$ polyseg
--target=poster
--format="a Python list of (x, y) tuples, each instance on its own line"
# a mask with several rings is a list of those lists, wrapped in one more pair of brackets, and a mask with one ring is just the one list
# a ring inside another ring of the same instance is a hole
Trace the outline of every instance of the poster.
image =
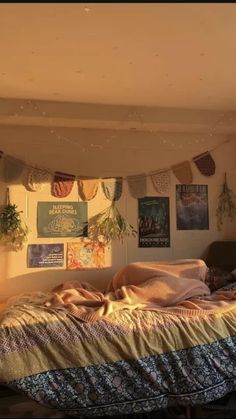
[(27, 250), (27, 266), (30, 268), (36, 268), (57, 267), (63, 267), (64, 263), (64, 244), (29, 244)]
[(138, 206), (139, 216), (138, 220), (139, 232), (139, 247), (170, 247), (170, 233), (169, 210), (169, 197), (158, 197), (146, 197), (138, 199)]
[(208, 200), (208, 185), (186, 185), (180, 184), (176, 186), (176, 208), (177, 230), (209, 230)]
[(87, 236), (88, 230), (87, 202), (38, 202), (37, 215), (37, 221), (38, 237), (76, 237)]
[(100, 268), (104, 267), (105, 263), (105, 244), (101, 242), (95, 242), (89, 239), (81, 239), (81, 242), (74, 242), (68, 243), (67, 248), (67, 270), (82, 270), (88, 268)]

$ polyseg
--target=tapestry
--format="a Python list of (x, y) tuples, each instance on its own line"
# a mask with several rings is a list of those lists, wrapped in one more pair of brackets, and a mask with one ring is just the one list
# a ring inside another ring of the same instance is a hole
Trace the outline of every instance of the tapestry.
[(28, 245), (27, 254), (27, 266), (30, 268), (38, 268), (59, 267), (63, 267), (64, 263), (64, 244), (60, 243), (61, 244), (32, 244)]
[(208, 185), (184, 185), (176, 185), (176, 210), (177, 230), (209, 230), (208, 200)]
[(138, 199), (138, 211), (139, 215), (138, 219), (139, 237), (139, 247), (170, 247), (170, 231), (169, 208), (169, 197), (158, 197), (146, 197)]
[(79, 237), (88, 235), (88, 225), (87, 206), (87, 202), (38, 202), (37, 213), (37, 223), (38, 237)]
[(74, 242), (68, 243), (67, 248), (67, 270), (83, 270), (87, 268), (103, 268), (105, 264), (105, 244), (101, 242), (97, 241), (96, 242), (89, 239), (81, 239), (80, 242)]

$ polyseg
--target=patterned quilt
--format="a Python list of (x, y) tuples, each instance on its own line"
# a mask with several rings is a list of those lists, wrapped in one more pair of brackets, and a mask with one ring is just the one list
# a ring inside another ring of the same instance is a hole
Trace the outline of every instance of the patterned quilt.
[(189, 405), (202, 404), (223, 396), (227, 393), (236, 389), (236, 309), (223, 313), (210, 314), (200, 318), (196, 317), (187, 318), (171, 314), (137, 310), (114, 313), (110, 317), (91, 323), (84, 323), (62, 310), (46, 310), (41, 307), (33, 307), (29, 303), (11, 307), (0, 321), (0, 383), (22, 393), (43, 405), (65, 411), (70, 414), (95, 417), (111, 415), (146, 412), (175, 405)]

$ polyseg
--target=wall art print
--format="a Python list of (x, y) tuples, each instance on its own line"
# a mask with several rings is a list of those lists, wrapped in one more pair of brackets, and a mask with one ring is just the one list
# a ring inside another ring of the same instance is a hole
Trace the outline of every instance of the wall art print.
[(103, 268), (105, 264), (105, 243), (84, 238), (79, 241), (81, 242), (71, 242), (67, 244), (67, 270), (83, 270), (87, 268)]
[(177, 184), (176, 187), (176, 210), (177, 230), (209, 230), (208, 198), (208, 185), (192, 185)]
[(139, 242), (139, 247), (170, 247), (170, 231), (169, 208), (169, 197), (155, 197), (146, 197), (138, 199), (138, 214)]
[(63, 267), (64, 263), (64, 246), (63, 242), (58, 244), (32, 244), (28, 245), (27, 252), (27, 264), (28, 268), (38, 268), (59, 267)]
[(37, 223), (38, 237), (48, 237), (52, 238), (59, 237), (87, 237), (88, 233), (88, 223), (87, 206), (87, 202), (38, 202), (37, 213)]

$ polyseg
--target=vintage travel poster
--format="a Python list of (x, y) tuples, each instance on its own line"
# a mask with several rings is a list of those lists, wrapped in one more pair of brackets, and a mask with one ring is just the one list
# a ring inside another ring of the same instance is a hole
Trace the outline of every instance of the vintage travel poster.
[(138, 199), (138, 208), (139, 216), (138, 220), (139, 232), (139, 247), (170, 247), (170, 232), (169, 209), (169, 197), (155, 197), (146, 197)]
[(59, 267), (63, 267), (64, 263), (64, 244), (60, 243), (58, 244), (32, 244), (28, 245), (27, 252), (27, 266), (30, 268), (38, 268)]
[(188, 185), (180, 184), (176, 186), (176, 210), (177, 230), (209, 230), (208, 198), (208, 185)]
[(88, 233), (88, 223), (87, 206), (87, 202), (38, 202), (37, 215), (37, 221), (38, 237), (83, 237), (87, 237)]
[(68, 243), (67, 248), (67, 270), (83, 270), (87, 268), (103, 268), (105, 264), (105, 244), (101, 242), (95, 242), (89, 239), (82, 239), (78, 242), (72, 242)]

